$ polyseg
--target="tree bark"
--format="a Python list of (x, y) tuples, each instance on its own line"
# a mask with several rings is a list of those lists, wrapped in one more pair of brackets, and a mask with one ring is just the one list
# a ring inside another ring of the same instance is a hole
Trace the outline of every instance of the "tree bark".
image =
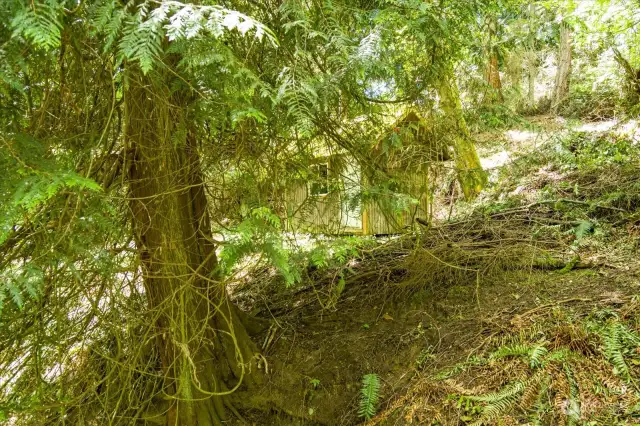
[(531, 51), (527, 51), (527, 78), (528, 82), (527, 99), (527, 105), (529, 109), (534, 109), (535, 105), (535, 83), (539, 70), (538, 62), (539, 62), (536, 52), (533, 50), (529, 50)]
[(571, 31), (569, 25), (564, 20), (560, 27), (560, 43), (559, 45), (557, 70), (551, 108), (553, 113), (557, 113), (559, 107), (563, 100), (566, 98), (569, 91), (569, 84), (571, 69)]
[(167, 425), (185, 426), (222, 424), (232, 403), (230, 395), (238, 387), (252, 386), (260, 381), (255, 356), (257, 351), (240, 320), (238, 310), (228, 299), (226, 290), (217, 272), (217, 264), (195, 136), (188, 120), (190, 97), (185, 89), (175, 89), (181, 82), (172, 80), (169, 72), (159, 69), (146, 76), (136, 69), (127, 70), (125, 95), (126, 127), (125, 137), (132, 159), (128, 166), (129, 204), (151, 317), (155, 319), (156, 342), (165, 378), (165, 392), (171, 404), (167, 412)]
[(491, 104), (497, 102), (503, 102), (502, 86), (500, 77), (499, 68), (498, 53), (497, 48), (494, 44), (498, 28), (498, 23), (496, 17), (491, 15), (486, 18), (486, 26), (488, 37), (486, 42), (485, 51), (487, 59), (485, 78), (488, 88), (488, 93), (485, 93), (484, 103)]
[(640, 69), (635, 69), (624, 57), (618, 49), (613, 48), (614, 56), (615, 60), (622, 69), (624, 73), (627, 87), (626, 88), (627, 94), (633, 104), (637, 103), (640, 98)]
[(454, 150), (455, 162), (458, 173), (458, 180), (466, 199), (473, 199), (478, 195), (487, 183), (487, 176), (483, 170), (477, 153), (464, 117), (458, 89), (452, 67), (448, 66), (441, 74), (436, 83), (436, 89), (440, 98), (440, 104), (445, 116), (448, 129), (452, 135), (451, 144)]
[(492, 48), (487, 66), (486, 80), (491, 92), (485, 97), (487, 103), (503, 102), (502, 86), (499, 71), (498, 55)]
[(530, 28), (528, 37), (527, 38), (527, 50), (526, 57), (528, 80), (528, 100), (527, 105), (529, 109), (534, 109), (535, 105), (535, 83), (539, 70), (539, 59), (536, 50), (535, 36), (537, 29), (537, 25), (536, 8), (534, 3), (530, 3), (528, 7), (527, 16)]

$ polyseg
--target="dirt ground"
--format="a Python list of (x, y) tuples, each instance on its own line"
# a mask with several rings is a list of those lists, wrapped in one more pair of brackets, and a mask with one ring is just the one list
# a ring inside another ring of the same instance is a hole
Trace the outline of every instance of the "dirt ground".
[[(406, 389), (414, 376), (431, 374), (446, 366), (460, 362), (482, 348), (488, 337), (513, 332), (521, 322), (532, 321), (533, 317), (557, 306), (586, 313), (597, 307), (619, 307), (634, 294), (640, 294), (640, 262), (628, 267), (576, 270), (566, 273), (556, 271), (534, 272), (525, 276), (520, 273), (506, 273), (500, 281), (482, 283), (477, 293), (476, 282), (467, 282), (447, 288), (427, 287), (417, 291), (396, 291), (387, 284), (386, 290), (373, 282), (365, 289), (356, 287), (346, 292), (336, 311), (323, 311), (319, 305), (311, 304), (291, 314), (276, 318), (280, 326), (267, 353), (267, 357), (303, 374), (299, 389), (292, 389), (291, 398), (297, 399), (302, 410), (310, 414), (308, 420), (294, 419), (284, 414), (248, 416), (253, 425), (308, 424), (351, 425), (360, 423), (357, 412), (360, 383), (363, 374), (376, 373), (381, 377), (383, 402), (381, 411)], [(275, 370), (272, 379), (277, 386), (278, 374)]]

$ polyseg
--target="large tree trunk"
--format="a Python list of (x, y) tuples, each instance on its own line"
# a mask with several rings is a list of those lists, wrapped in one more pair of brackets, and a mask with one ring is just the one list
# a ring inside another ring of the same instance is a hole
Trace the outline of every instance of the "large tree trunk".
[(185, 89), (175, 89), (181, 82), (171, 81), (169, 72), (158, 70), (146, 77), (136, 70), (128, 70), (125, 95), (126, 115), (126, 140), (132, 159), (129, 166), (130, 207), (138, 252), (144, 276), (144, 286), (155, 327), (156, 341), (165, 375), (165, 391), (171, 402), (167, 415), (167, 424), (172, 426), (217, 425), (224, 421), (232, 404), (229, 396), (236, 388), (254, 385), (261, 377), (255, 364), (257, 351), (239, 319), (239, 312), (228, 299), (226, 290), (217, 273), (217, 261), (212, 237), (195, 136), (187, 117), (190, 98)]
[(487, 183), (487, 176), (483, 170), (463, 114), (459, 93), (452, 67), (448, 66), (436, 82), (436, 89), (440, 98), (440, 103), (446, 119), (448, 129), (452, 135), (451, 144), (454, 150), (456, 167), (458, 172), (458, 179), (466, 199), (472, 199), (476, 197)]
[(571, 69), (571, 33), (569, 25), (564, 21), (562, 21), (560, 29), (560, 41), (557, 64), (557, 70), (551, 108), (552, 112), (556, 113), (558, 108), (569, 92), (569, 84)]

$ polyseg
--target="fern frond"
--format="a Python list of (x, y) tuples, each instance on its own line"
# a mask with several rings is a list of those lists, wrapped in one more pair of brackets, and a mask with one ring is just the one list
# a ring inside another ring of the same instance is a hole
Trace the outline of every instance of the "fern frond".
[(529, 345), (516, 344), (512, 345), (506, 345), (499, 348), (488, 356), (490, 360), (495, 360), (507, 357), (529, 356), (535, 348)]
[(526, 388), (527, 383), (522, 381), (516, 381), (507, 385), (497, 392), (487, 394), (478, 396), (469, 396), (465, 397), (468, 401), (485, 402), (486, 404), (482, 410), (482, 414), (479, 420), (472, 425), (479, 426), (496, 419), (509, 410), (517, 403)]
[(47, 0), (45, 1), (36, 1), (24, 2), (24, 6), (14, 17), (11, 23), (14, 36), (22, 36), (30, 40), (35, 44), (46, 49), (56, 48), (60, 45), (62, 25), (63, 2), (59, 2), (55, 0)]
[(21, 267), (15, 267), (7, 270), (0, 274), (0, 312), (2, 312), (3, 305), (7, 294), (9, 295), (17, 307), (21, 309), (25, 301), (25, 295), (27, 295), (32, 299), (37, 299), (42, 290), (43, 284), (43, 272), (38, 268), (28, 264)]
[(530, 368), (538, 368), (543, 366), (543, 358), (548, 354), (548, 350), (545, 346), (540, 344), (535, 346), (531, 351), (530, 356)]
[(368, 420), (372, 418), (376, 414), (379, 397), (380, 384), (379, 377), (375, 374), (368, 374), (363, 376), (359, 412), (360, 417), (363, 417)]
[(613, 321), (606, 327), (602, 336), (605, 356), (614, 367), (614, 373), (621, 376), (627, 381), (631, 381), (631, 376), (629, 368), (625, 360), (624, 352), (625, 346), (623, 339), (622, 340), (624, 326), (617, 321)]
[(576, 425), (580, 421), (581, 413), (581, 407), (580, 394), (578, 384), (575, 378), (573, 373), (567, 364), (565, 364), (564, 367), (565, 372), (569, 386), (569, 394), (568, 403), (566, 411), (567, 421), (568, 419), (568, 425)]

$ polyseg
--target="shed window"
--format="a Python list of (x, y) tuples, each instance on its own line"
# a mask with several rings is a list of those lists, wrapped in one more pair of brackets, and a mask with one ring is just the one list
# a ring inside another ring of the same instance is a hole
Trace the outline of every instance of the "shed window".
[(324, 195), (328, 194), (329, 190), (328, 173), (328, 163), (320, 163), (312, 166), (313, 178), (310, 188), (311, 195)]

